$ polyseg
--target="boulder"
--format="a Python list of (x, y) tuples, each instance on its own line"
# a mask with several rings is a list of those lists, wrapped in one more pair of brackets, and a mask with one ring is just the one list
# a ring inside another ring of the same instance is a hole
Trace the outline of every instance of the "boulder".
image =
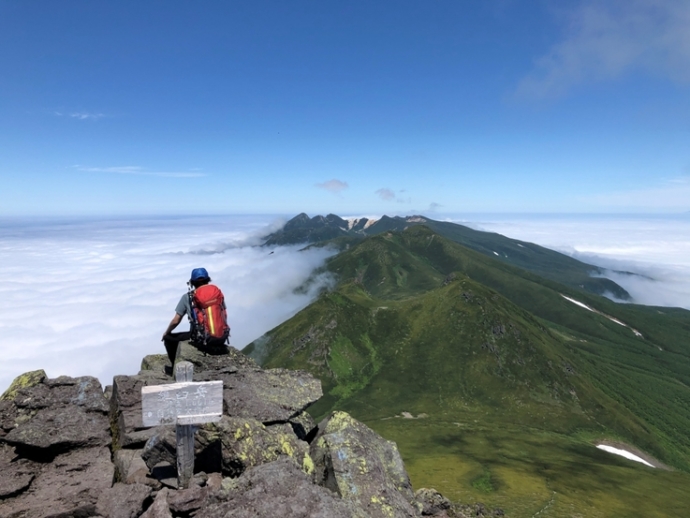
[(182, 515), (188, 516), (191, 513), (205, 507), (210, 492), (217, 491), (217, 488), (203, 487), (197, 486), (193, 486), (188, 489), (182, 489), (170, 493), (168, 497), (168, 502), (169, 508), (175, 516)]
[(29, 388), (20, 389), (14, 399), (15, 406), (35, 410), (57, 406), (76, 406), (88, 412), (95, 412), (103, 414), (108, 414), (109, 405), (101, 385), (98, 379), (88, 376), (73, 378), (64, 376), (53, 379), (45, 379), (41, 382)]
[(145, 505), (150, 499), (152, 489), (146, 485), (138, 484), (126, 484), (116, 483), (114, 486), (103, 491), (98, 498), (96, 505), (96, 512), (104, 518), (137, 518), (143, 513)]
[[(154, 433), (146, 443), (141, 453), (141, 458), (150, 471), (162, 462), (172, 465), (176, 465), (176, 432), (174, 427), (164, 426), (153, 428)], [(195, 459), (197, 453), (195, 444)], [(195, 435), (195, 441), (196, 443), (196, 433)]]
[(319, 430), (310, 446), (310, 453), (315, 465), (315, 479), (317, 483), (331, 490), (364, 510), (367, 516), (384, 518), (397, 517), (413, 517), (419, 515), (413, 506), (414, 496), (411, 485), (395, 443), (384, 439), (362, 423), (357, 421), (344, 412), (334, 412), (318, 425)]
[(193, 346), (188, 341), (180, 342), (176, 355), (176, 363), (182, 361), (190, 361), (194, 366), (194, 371), (200, 373), (208, 373), (231, 372), (241, 369), (256, 369), (258, 366), (255, 361), (233, 347), (229, 347), (225, 346), (211, 351), (203, 351)]
[(142, 371), (139, 375), (129, 376), (119, 375), (114, 377), (113, 382), (112, 396), (110, 400), (110, 425), (113, 443), (113, 449), (128, 448), (138, 449), (143, 447), (148, 439), (155, 433), (155, 428), (143, 428), (141, 398), (141, 389), (145, 386), (159, 385), (174, 382), (171, 378), (163, 373), (158, 373), (151, 371)]
[(450, 501), (434, 489), (424, 488), (420, 488), (414, 495), (416, 506), (422, 516), (447, 516), (447, 511), (451, 509), (452, 505)]
[(32, 387), (41, 383), (48, 377), (43, 369), (40, 370), (32, 371), (22, 374), (14, 379), (9, 388), (0, 396), (0, 400), (13, 401), (20, 389)]
[(160, 485), (155, 480), (148, 477), (150, 470), (142, 458), (143, 450), (121, 449), (115, 452), (113, 456), (113, 461), (115, 469), (115, 480), (127, 484), (144, 484), (152, 486), (155, 489), (160, 489)]
[(157, 494), (153, 503), (140, 518), (173, 518), (168, 506), (168, 497), (170, 490), (166, 488), (164, 488)]
[(299, 415), (322, 396), (321, 382), (307, 372), (282, 369), (263, 370), (259, 369), (243, 369), (234, 373), (222, 374), (221, 378), (224, 382), (224, 413), (228, 415), (254, 419), (258, 420), (265, 424), (276, 423), (285, 423)]
[(170, 370), (170, 362), (167, 354), (156, 354), (154, 355), (148, 355), (143, 358), (141, 363), (140, 370), (143, 371), (153, 371), (159, 373), (166, 374), (166, 367)]
[(110, 450), (106, 447), (80, 449), (59, 455), (50, 463), (44, 464), (33, 463), (34, 476), (29, 489), (15, 497), (0, 501), (0, 517), (20, 517), (43, 518), (63, 516), (95, 516), (98, 498), (103, 492), (111, 487), (114, 473), (114, 469), (110, 459)]
[(222, 468), (223, 474), (236, 477), (249, 468), (274, 461), (283, 456), (287, 457), (306, 473), (311, 475), (313, 471), (313, 463), (308, 452), (308, 444), (296, 437), (290, 425), (286, 424), (266, 427), (260, 422), (254, 419), (224, 416), (221, 421), (205, 425), (198, 435), (209, 439), (216, 438), (221, 442)]
[(46, 408), (39, 412), (30, 420), (17, 426), (4, 437), (5, 442), (18, 448), (27, 456), (44, 460), (58, 453), (78, 448), (110, 445), (110, 439), (108, 418), (100, 414), (89, 413), (67, 407)]
[[(289, 424), (280, 424), (267, 427), (257, 420), (244, 418), (224, 416), (219, 422), (205, 424), (195, 434), (195, 471), (220, 472), (228, 476), (237, 477), (249, 468), (274, 461), (282, 456), (288, 457), (307, 474), (313, 473), (313, 464), (308, 452), (308, 444), (298, 439)], [(141, 455), (150, 470), (162, 463), (176, 466), (176, 437), (174, 429), (159, 426), (157, 433), (149, 439)]]
[(192, 516), (203, 518), (263, 518), (269, 516), (288, 518), (366, 518), (366, 514), (350, 502), (345, 502), (326, 489), (313, 484), (307, 476), (289, 459), (280, 459), (274, 462), (251, 468), (237, 479), (224, 479), (220, 493), (210, 495), (206, 505)]
[(92, 377), (47, 379), (39, 377), (41, 381), (16, 390), (8, 408), (6, 399), (2, 409), (3, 427), (6, 432), (2, 440), (6, 443), (16, 447), (21, 456), (47, 461), (57, 454), (77, 448), (105, 446), (110, 444), (109, 423), (106, 415), (107, 405), (99, 380)]

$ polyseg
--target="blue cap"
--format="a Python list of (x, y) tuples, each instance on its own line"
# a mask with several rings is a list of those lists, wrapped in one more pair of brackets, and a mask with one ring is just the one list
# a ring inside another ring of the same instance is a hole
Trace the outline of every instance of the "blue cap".
[(199, 279), (205, 278), (209, 278), (208, 271), (204, 268), (196, 268), (192, 270), (192, 271), (190, 279), (191, 281), (195, 281)]

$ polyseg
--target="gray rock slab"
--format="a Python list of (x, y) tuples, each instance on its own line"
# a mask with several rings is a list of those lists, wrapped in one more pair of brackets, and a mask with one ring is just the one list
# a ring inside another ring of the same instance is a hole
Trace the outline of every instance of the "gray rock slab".
[(110, 449), (105, 447), (75, 450), (58, 456), (51, 463), (43, 465), (35, 463), (36, 473), (30, 489), (13, 498), (0, 501), (0, 516), (14, 518), (52, 518), (62, 516), (96, 516), (96, 503), (101, 493), (111, 487), (114, 473), (114, 467), (110, 460)]
[(321, 382), (305, 371), (293, 371), (282, 369), (261, 370), (257, 369), (244, 369), (231, 374), (224, 374), (220, 377), (224, 382), (224, 413), (228, 415), (255, 419), (264, 423), (285, 422), (298, 415), (315, 402), (322, 396)]
[(296, 518), (366, 518), (366, 514), (352, 504), (342, 500), (333, 493), (322, 487), (314, 485), (300, 469), (286, 458), (250, 469), (237, 479), (224, 479), (222, 488), (214, 504), (209, 496), (210, 503), (192, 515), (199, 518), (263, 518), (267, 517)]
[[(33, 371), (19, 376), (0, 401), (0, 437), (17, 446), (59, 451), (84, 445), (91, 446), (110, 443), (100, 432), (100, 417), (104, 416), (108, 406), (99, 381), (92, 377), (71, 378), (64, 376), (53, 379), (46, 379), (44, 371)], [(73, 430), (61, 430), (46, 434), (47, 430), (61, 426), (77, 428)], [(107, 423), (105, 429), (109, 436)]]
[(104, 394), (103, 388), (97, 378), (88, 376), (73, 378), (64, 376), (53, 379), (45, 379), (43, 383), (27, 389), (21, 389), (15, 399), (15, 404), (19, 407), (25, 407), (33, 409), (45, 408), (56, 405), (82, 406), (85, 410), (103, 413), (108, 413), (108, 402)]
[(315, 465), (315, 479), (317, 483), (337, 493), (345, 500), (353, 503), (364, 510), (367, 516), (374, 518), (411, 517), (418, 516), (418, 511), (413, 507), (414, 497), (411, 485), (395, 443), (385, 440), (365, 425), (343, 412), (335, 412), (318, 424), (319, 430), (310, 446), (310, 453)]
[(113, 378), (113, 391), (110, 401), (110, 420), (114, 449), (125, 448), (142, 448), (146, 442), (155, 432), (153, 428), (144, 428), (142, 420), (141, 393), (141, 388), (145, 386), (158, 385), (174, 382), (171, 378), (162, 373), (156, 373), (152, 371), (143, 371), (139, 375), (133, 376), (118, 375)]
[[(181, 342), (178, 348), (176, 358), (176, 363), (180, 361), (188, 361), (193, 364), (195, 373), (207, 372), (207, 373), (224, 371), (229, 373), (236, 370), (259, 367), (255, 361), (233, 347), (224, 347), (213, 351), (205, 352), (200, 350), (186, 342)], [(206, 381), (203, 379), (197, 379), (195, 375), (195, 381)]]
[(152, 488), (141, 484), (128, 484), (116, 483), (113, 487), (103, 490), (99, 496), (96, 505), (96, 512), (105, 518), (138, 518), (144, 511), (144, 506), (151, 497)]
[(62, 406), (58, 406), (41, 409), (29, 420), (20, 424), (9, 432), (3, 439), (6, 443), (26, 451), (28, 456), (36, 457), (45, 455), (49, 456), (73, 449), (79, 448), (109, 445), (111, 440), (109, 430), (109, 422), (107, 416), (101, 413), (85, 411), (82, 407), (74, 406)]

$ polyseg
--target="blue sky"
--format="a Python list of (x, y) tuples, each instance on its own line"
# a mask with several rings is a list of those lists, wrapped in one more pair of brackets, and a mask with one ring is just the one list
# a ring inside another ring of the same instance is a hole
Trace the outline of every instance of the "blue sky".
[(87, 214), (296, 213), (379, 214), (449, 212), (690, 212), (690, 3), (676, 0), (538, 0), (330, 2), (132, 1), (48, 1), (16, 2), (0, 0), (0, 216)]

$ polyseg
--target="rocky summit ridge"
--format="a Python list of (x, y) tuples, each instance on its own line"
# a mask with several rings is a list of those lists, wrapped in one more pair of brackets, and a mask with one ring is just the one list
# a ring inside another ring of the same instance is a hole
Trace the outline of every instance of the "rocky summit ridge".
[(232, 348), (219, 355), (207, 355), (183, 342), (177, 358), (194, 364), (194, 381), (223, 380), (223, 419), (199, 426), (195, 435), (195, 475), (190, 489), (177, 489), (175, 426), (142, 427), (141, 387), (172, 383), (166, 355), (145, 356), (139, 374), (115, 376), (112, 386), (103, 389), (98, 379), (89, 376), (48, 378), (43, 370), (20, 375), (0, 398), (0, 515), (4, 518), (87, 518), (262, 517), (266, 516), (386, 518), (432, 516), (500, 516), (501, 510), (488, 511), (481, 504), (469, 506), (454, 505), (433, 489), (413, 490), (395, 442), (388, 441), (344, 412), (333, 412), (317, 425), (305, 410), (322, 396), (321, 382), (304, 371), (259, 368), (254, 361)]

